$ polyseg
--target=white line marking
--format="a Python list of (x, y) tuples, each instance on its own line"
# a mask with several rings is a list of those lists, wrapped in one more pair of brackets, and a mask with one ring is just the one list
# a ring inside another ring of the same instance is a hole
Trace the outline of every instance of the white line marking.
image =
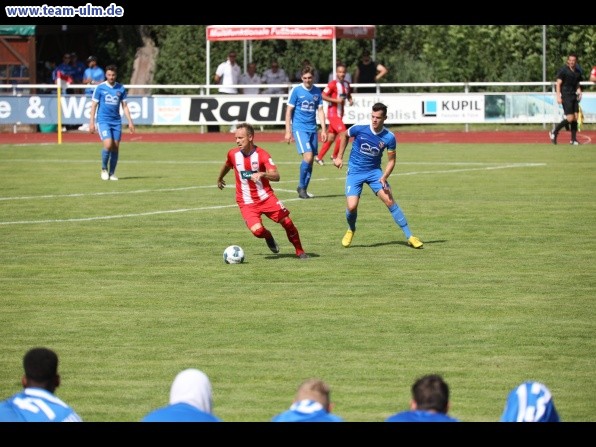
[[(237, 204), (230, 205), (190, 208), (185, 208), (173, 210), (167, 210), (139, 213), (108, 216), (102, 216), (83, 218), (61, 219), (54, 219), (23, 221), (16, 221), (0, 222), (0, 226), (53, 223), (76, 222), (94, 221), (126, 218), (185, 212), (223, 209), (237, 207)], [(128, 191), (89, 193), (83, 193), (60, 195), (23, 196), (9, 197), (0, 197), (0, 201), (19, 200), (47, 199), (111, 195), (119, 195), (177, 191), (181, 191), (197, 189), (216, 188), (215, 184), (212, 186), (194, 186), (175, 188), (147, 189)], [(487, 170), (506, 169), (526, 167), (535, 167), (546, 166), (546, 163), (518, 163), (502, 165), (486, 166), (486, 163), (429, 163), (421, 162), (419, 163), (402, 163), (400, 164), (437, 165), (437, 164), (454, 166), (461, 165), (474, 165), (483, 167), (458, 169), (435, 171), (417, 171), (393, 174), (399, 176), (424, 174), (451, 173), (456, 173)], [(332, 178), (314, 178), (312, 182), (345, 180), (345, 174), (340, 177)], [(279, 188), (274, 188), (276, 192), (296, 193), (296, 191)], [(285, 199), (282, 201), (287, 202), (302, 200), (298, 198), (292, 199)], [(289, 183), (295, 183), (295, 181), (276, 182), (276, 184)]]

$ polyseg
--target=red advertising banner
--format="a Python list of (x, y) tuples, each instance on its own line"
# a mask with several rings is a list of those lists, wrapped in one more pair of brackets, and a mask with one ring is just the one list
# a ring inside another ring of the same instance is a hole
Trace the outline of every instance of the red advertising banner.
[(214, 25), (207, 27), (206, 32), (207, 40), (212, 41), (243, 40), (291, 39), (329, 40), (335, 38), (336, 26), (236, 26)]

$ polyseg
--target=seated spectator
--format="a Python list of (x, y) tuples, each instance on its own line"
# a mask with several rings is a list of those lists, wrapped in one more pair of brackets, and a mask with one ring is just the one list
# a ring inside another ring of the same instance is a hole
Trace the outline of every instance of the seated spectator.
[(21, 380), (24, 390), (17, 393), (0, 403), (0, 422), (82, 422), (81, 417), (69, 406), (55, 395), (55, 391), (60, 385), (60, 376), (58, 372), (58, 355), (53, 351), (46, 348), (33, 348), (26, 353), (23, 359), (24, 375)]
[(55, 83), (59, 77), (68, 83), (74, 83), (74, 69), (70, 63), (71, 59), (71, 53), (65, 53), (62, 58), (62, 62), (60, 64), (56, 65), (52, 73), (52, 79)]
[[(271, 62), (271, 66), (269, 69), (265, 70), (261, 78), (262, 84), (289, 84), (289, 79), (284, 69), (279, 66), (278, 62), (275, 60)], [(288, 88), (278, 87), (265, 88), (262, 93), (267, 94), (285, 94), (288, 92)]]
[[(256, 63), (252, 62), (247, 65), (247, 71), (240, 76), (239, 84), (248, 85), (257, 85), (261, 84), (261, 76), (257, 73), (256, 69), (257, 67)], [(247, 87), (242, 89), (242, 94), (254, 95), (259, 94), (259, 87)]]
[(459, 420), (448, 415), (449, 405), (449, 388), (446, 382), (439, 375), (434, 374), (424, 376), (416, 380), (411, 389), (412, 397), (409, 410), (400, 412), (387, 417), (386, 422), (459, 422)]
[(324, 381), (316, 379), (309, 379), (300, 384), (293, 402), (289, 409), (273, 417), (271, 422), (343, 422), (342, 418), (336, 415), (331, 412), (333, 405), (330, 398), (330, 388)]
[(84, 73), (87, 67), (83, 62), (78, 60), (77, 53), (73, 52), (71, 55), (70, 64), (73, 70), (73, 80), (75, 84), (83, 84)]
[(527, 381), (514, 388), (509, 394), (500, 421), (503, 422), (561, 422), (553, 401), (552, 396), (548, 388), (540, 382)]
[(189, 368), (178, 373), (173, 382), (170, 391), (169, 404), (154, 410), (147, 414), (140, 422), (222, 422), (219, 418), (213, 414), (212, 390), (210, 381), (206, 374), (196, 369)]

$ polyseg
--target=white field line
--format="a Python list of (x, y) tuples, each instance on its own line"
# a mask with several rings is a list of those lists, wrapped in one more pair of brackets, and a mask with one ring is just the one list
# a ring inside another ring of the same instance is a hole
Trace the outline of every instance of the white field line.
[[(0, 226), (34, 224), (77, 222), (94, 221), (116, 219), (186, 212), (223, 209), (237, 207), (236, 203), (228, 205), (177, 209), (173, 210), (163, 210), (140, 213), (90, 217), (86, 218), (56, 219), (21, 221), (0, 221)], [(145, 189), (140, 190), (73, 194), (57, 195), (21, 196), (7, 197), (0, 197), (0, 201), (36, 200), (43, 199), (74, 198), (113, 195), (121, 195), (181, 191), (210, 188), (216, 188), (216, 184), (207, 186), (194, 186), (175, 188)], [(456, 166), (478, 166), (458, 169), (401, 172), (393, 176), (435, 174), (444, 174), (477, 171), (487, 171), (491, 170), (546, 166), (546, 163), (517, 163), (487, 166), (483, 163), (454, 162), (452, 163), (441, 163), (441, 165)], [(281, 192), (295, 194), (295, 189), (288, 190), (275, 186), (284, 183), (295, 183), (295, 179), (291, 181), (275, 182), (274, 187), (276, 193)], [(345, 173), (341, 177), (331, 178), (314, 178), (311, 182), (345, 180)], [(434, 165), (438, 163), (400, 163), (400, 165), (410, 164), (421, 165)], [(284, 200), (284, 202), (303, 200), (298, 198)], [(234, 185), (227, 185), (228, 189)]]

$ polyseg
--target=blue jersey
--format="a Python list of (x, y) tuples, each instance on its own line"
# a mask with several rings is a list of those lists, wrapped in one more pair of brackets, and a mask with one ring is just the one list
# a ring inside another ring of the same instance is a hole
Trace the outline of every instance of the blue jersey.
[(354, 125), (349, 128), (347, 132), (348, 137), (354, 137), (351, 149), (348, 164), (348, 172), (351, 174), (368, 172), (375, 169), (381, 169), (381, 162), (384, 150), (395, 151), (397, 146), (397, 141), (394, 134), (384, 127), (378, 134), (374, 132), (370, 124), (363, 124), (361, 125)]
[(546, 386), (538, 382), (527, 381), (523, 383), (510, 392), (501, 418), (501, 422), (560, 422), (559, 416), (555, 408), (550, 391)]
[(312, 400), (304, 400), (293, 403), (289, 410), (283, 412), (273, 417), (272, 422), (343, 422), (342, 418), (326, 411), (320, 403)]
[(123, 123), (120, 113), (120, 109), (121, 103), (126, 101), (127, 97), (127, 93), (123, 85), (117, 82), (111, 87), (107, 81), (97, 85), (93, 93), (92, 100), (98, 102), (96, 122), (115, 125)]
[(308, 132), (317, 132), (317, 115), (319, 107), (323, 107), (322, 90), (313, 84), (310, 90), (305, 89), (302, 83), (292, 88), (287, 104), (293, 106), (292, 127), (293, 132), (299, 131)]
[(387, 418), (385, 422), (459, 422), (459, 420), (448, 415), (444, 413), (420, 410), (410, 410), (397, 413)]
[(145, 416), (140, 422), (222, 422), (219, 418), (209, 413), (203, 411), (189, 404), (180, 402), (182, 403), (171, 404), (154, 410)]
[(0, 402), (0, 422), (83, 422), (78, 414), (64, 402), (53, 394), (46, 390), (41, 388), (27, 388), (4, 401)]

